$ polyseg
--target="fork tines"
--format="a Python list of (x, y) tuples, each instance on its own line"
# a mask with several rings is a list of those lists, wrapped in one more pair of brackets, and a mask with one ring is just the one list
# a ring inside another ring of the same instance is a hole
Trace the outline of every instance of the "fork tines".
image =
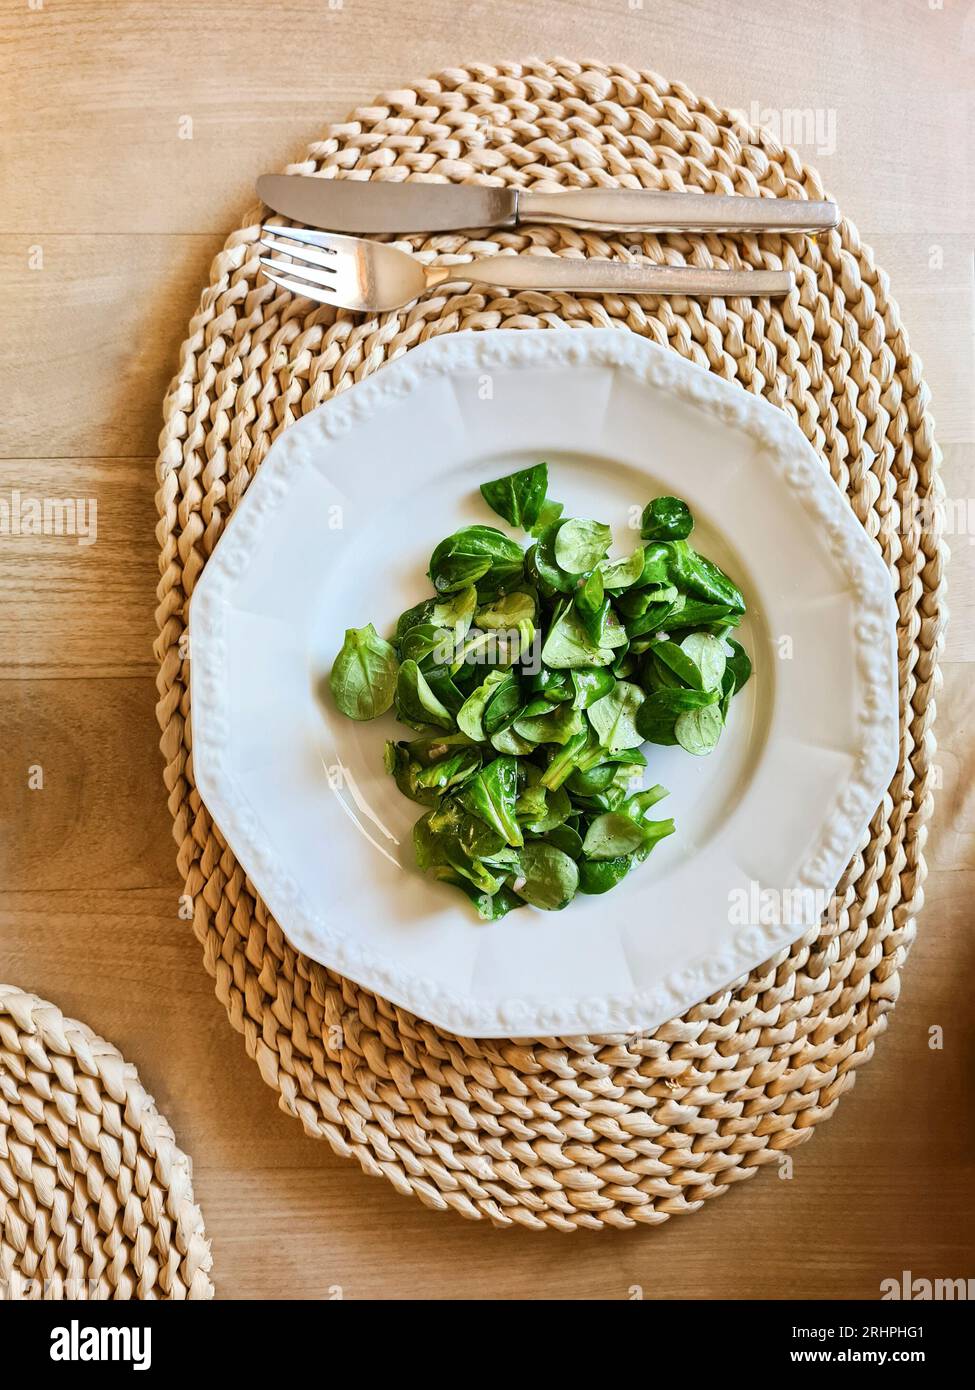
[[(340, 249), (338, 243), (348, 239), (300, 228), (263, 225), (260, 245), (271, 251), (283, 253), (292, 259), (284, 260), (279, 257), (260, 257), (259, 262), (266, 278), (292, 293), (316, 299), (326, 303), (331, 301), (331, 296), (321, 293), (335, 287), (336, 258)], [(295, 245), (282, 241), (279, 237), (287, 237)]]

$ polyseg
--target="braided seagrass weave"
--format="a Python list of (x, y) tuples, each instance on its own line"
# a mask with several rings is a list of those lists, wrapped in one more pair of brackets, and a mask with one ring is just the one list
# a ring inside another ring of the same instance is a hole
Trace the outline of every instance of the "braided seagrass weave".
[(171, 1129), (143, 1088), (134, 1066), (83, 1024), (64, 1017), (53, 1004), (0, 983), (0, 1299), (208, 1299), (214, 1293), (207, 1273), (212, 1262), (199, 1208), (194, 1204), (189, 1161), (177, 1146)]
[[(406, 311), (361, 318), (284, 294), (258, 276), (258, 209), (216, 258), (166, 403), (159, 466), (159, 718), (179, 864), (195, 906), (194, 927), (221, 1000), (265, 1079), (308, 1132), (433, 1207), (533, 1228), (626, 1227), (691, 1210), (807, 1138), (851, 1086), (893, 1007), (922, 892), (937, 661), (941, 637), (943, 552), (935, 532), (895, 521), (940, 496), (927, 392), (883, 276), (849, 222), (822, 238), (618, 235), (542, 226), (493, 233), (486, 245), (611, 257), (626, 248), (669, 263), (792, 268), (798, 292), (772, 304), (474, 290), (433, 293)], [(227, 519), (277, 435), (300, 416), (431, 335), (483, 328), (608, 326), (643, 334), (787, 410), (829, 463), (834, 479), (890, 566), (898, 593), (902, 764), (840, 885), (842, 912), (730, 987), (648, 1035), (483, 1042), (450, 1036), (303, 957), (288, 944), (215, 828), (194, 787), (185, 628), (189, 597)], [(400, 179), (414, 176), (545, 186), (636, 186), (823, 198), (816, 172), (744, 122), (651, 73), (560, 60), (454, 70), (381, 98), (329, 130), (294, 171)], [(455, 234), (409, 240), (427, 259), (480, 251), (486, 242)]]

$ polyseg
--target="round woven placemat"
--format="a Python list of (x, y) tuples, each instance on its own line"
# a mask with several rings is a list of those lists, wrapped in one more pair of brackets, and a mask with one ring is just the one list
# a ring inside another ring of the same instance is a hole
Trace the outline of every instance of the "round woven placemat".
[(209, 1299), (214, 1293), (208, 1274), (212, 1262), (200, 1211), (193, 1198), (189, 1159), (176, 1145), (172, 1130), (140, 1083), (136, 1070), (114, 1047), (46, 1001), (0, 983), (0, 1299)]
[[(922, 891), (937, 664), (943, 620), (943, 552), (935, 526), (921, 530), (915, 509), (940, 497), (927, 391), (882, 273), (849, 221), (822, 238), (618, 235), (527, 226), (474, 241), (460, 234), (409, 240), (428, 259), (508, 247), (561, 254), (618, 255), (624, 248), (674, 263), (790, 267), (799, 289), (783, 302), (707, 301), (473, 290), (438, 292), (400, 313), (354, 317), (284, 294), (258, 276), (259, 208), (217, 255), (166, 403), (159, 464), (159, 718), (179, 864), (194, 904), (194, 927), (219, 996), (265, 1079), (309, 1133), (432, 1206), (533, 1228), (624, 1227), (690, 1211), (809, 1137), (854, 1082), (893, 1006)], [(194, 787), (185, 629), (192, 589), (230, 514), (278, 434), (298, 417), (429, 336), (462, 330), (604, 325), (641, 333), (771, 401), (798, 421), (889, 564), (898, 593), (902, 764), (841, 883), (842, 912), (752, 973), (651, 1034), (535, 1041), (482, 1041), (453, 1037), (308, 960), (290, 947), (210, 819)], [(635, 186), (823, 198), (818, 175), (742, 119), (649, 72), (559, 60), (456, 69), (384, 96), (327, 131), (295, 170), (398, 179), (415, 176), (546, 186)]]

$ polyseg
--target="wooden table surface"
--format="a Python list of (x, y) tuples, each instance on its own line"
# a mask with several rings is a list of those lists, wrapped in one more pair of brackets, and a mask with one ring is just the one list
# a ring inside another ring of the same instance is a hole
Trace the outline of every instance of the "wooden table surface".
[[(798, 1152), (789, 1181), (769, 1170), (694, 1215), (651, 1230), (567, 1236), (498, 1230), (429, 1211), (310, 1140), (277, 1107), (215, 997), (190, 928), (183, 922), (154, 712), (154, 467), (161, 401), (212, 257), (251, 203), (254, 175), (298, 158), (324, 125), (381, 92), (450, 65), (556, 53), (648, 66), (745, 113), (812, 112), (820, 133), (802, 152), (875, 248), (927, 371), (950, 499), (967, 501), (975, 533), (975, 400), (973, 396), (973, 231), (975, 225), (969, 90), (975, 49), (975, 7), (951, 0), (792, 0), (544, 0), (286, 0), (271, 7), (259, 0), (1, 0), (0, 99), (4, 106), (0, 251), (8, 327), (1, 337), (0, 493), (98, 498), (98, 543), (82, 548), (71, 538), (0, 538), (0, 887), (0, 978), (48, 997), (110, 1039), (133, 1061), (195, 1163), (196, 1188), (213, 1245), (215, 1282), (220, 1297), (625, 1298), (635, 1285), (648, 1297), (876, 1298), (883, 1278), (973, 1276), (972, 984), (975, 875), (975, 534), (953, 537), (949, 629), (937, 726), (941, 790), (929, 838), (927, 901), (890, 1029), (835, 1117)], [(43, 768), (43, 789), (29, 789), (29, 768)]]

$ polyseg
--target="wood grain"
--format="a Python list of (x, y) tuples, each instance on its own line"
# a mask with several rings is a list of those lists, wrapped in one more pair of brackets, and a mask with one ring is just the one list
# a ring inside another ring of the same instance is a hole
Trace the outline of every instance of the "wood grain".
[[(975, 35), (970, 5), (800, 0), (793, 4), (607, 0), (365, 1), (265, 4), (49, 0), (38, 9), (10, 0), (0, 12), (0, 90), (6, 128), (0, 242), (8, 330), (0, 344), (0, 493), (97, 499), (98, 537), (90, 547), (69, 536), (0, 538), (0, 716), (4, 752), (0, 796), (0, 974), (90, 1023), (132, 1058), (196, 1164), (196, 1186), (213, 1244), (219, 1297), (623, 1298), (746, 1297), (875, 1297), (885, 1276), (969, 1277), (973, 1210), (971, 906), (975, 883), (975, 536), (953, 536), (949, 634), (938, 726), (942, 788), (928, 846), (927, 902), (891, 1029), (834, 1119), (795, 1154), (791, 1177), (768, 1171), (695, 1216), (652, 1230), (566, 1237), (495, 1231), (424, 1210), (310, 1141), (280, 1112), (227, 1022), (178, 907), (179, 892), (153, 714), (154, 456), (162, 396), (212, 255), (252, 202), (253, 175), (296, 158), (321, 127), (381, 90), (470, 59), (561, 52), (650, 66), (740, 110), (796, 108), (835, 112), (835, 150), (806, 150), (887, 270), (931, 386), (950, 499), (975, 498), (972, 235), (975, 220), (964, 117)], [(41, 767), (43, 788), (28, 787), (29, 769)], [(943, 1047), (930, 1047), (930, 1029), (944, 1029)]]
[(156, 666), (151, 648), (157, 631), (153, 615), (153, 594), (158, 575), (158, 552), (153, 533), (155, 522), (155, 457), (79, 460), (77, 459), (0, 459), (0, 497), (10, 500), (19, 491), (22, 509), (26, 498), (71, 500), (77, 509), (79, 498), (94, 519), (94, 540), (89, 545), (87, 537), (38, 535), (0, 538), (0, 648), (5, 672), (37, 678), (155, 676)]

